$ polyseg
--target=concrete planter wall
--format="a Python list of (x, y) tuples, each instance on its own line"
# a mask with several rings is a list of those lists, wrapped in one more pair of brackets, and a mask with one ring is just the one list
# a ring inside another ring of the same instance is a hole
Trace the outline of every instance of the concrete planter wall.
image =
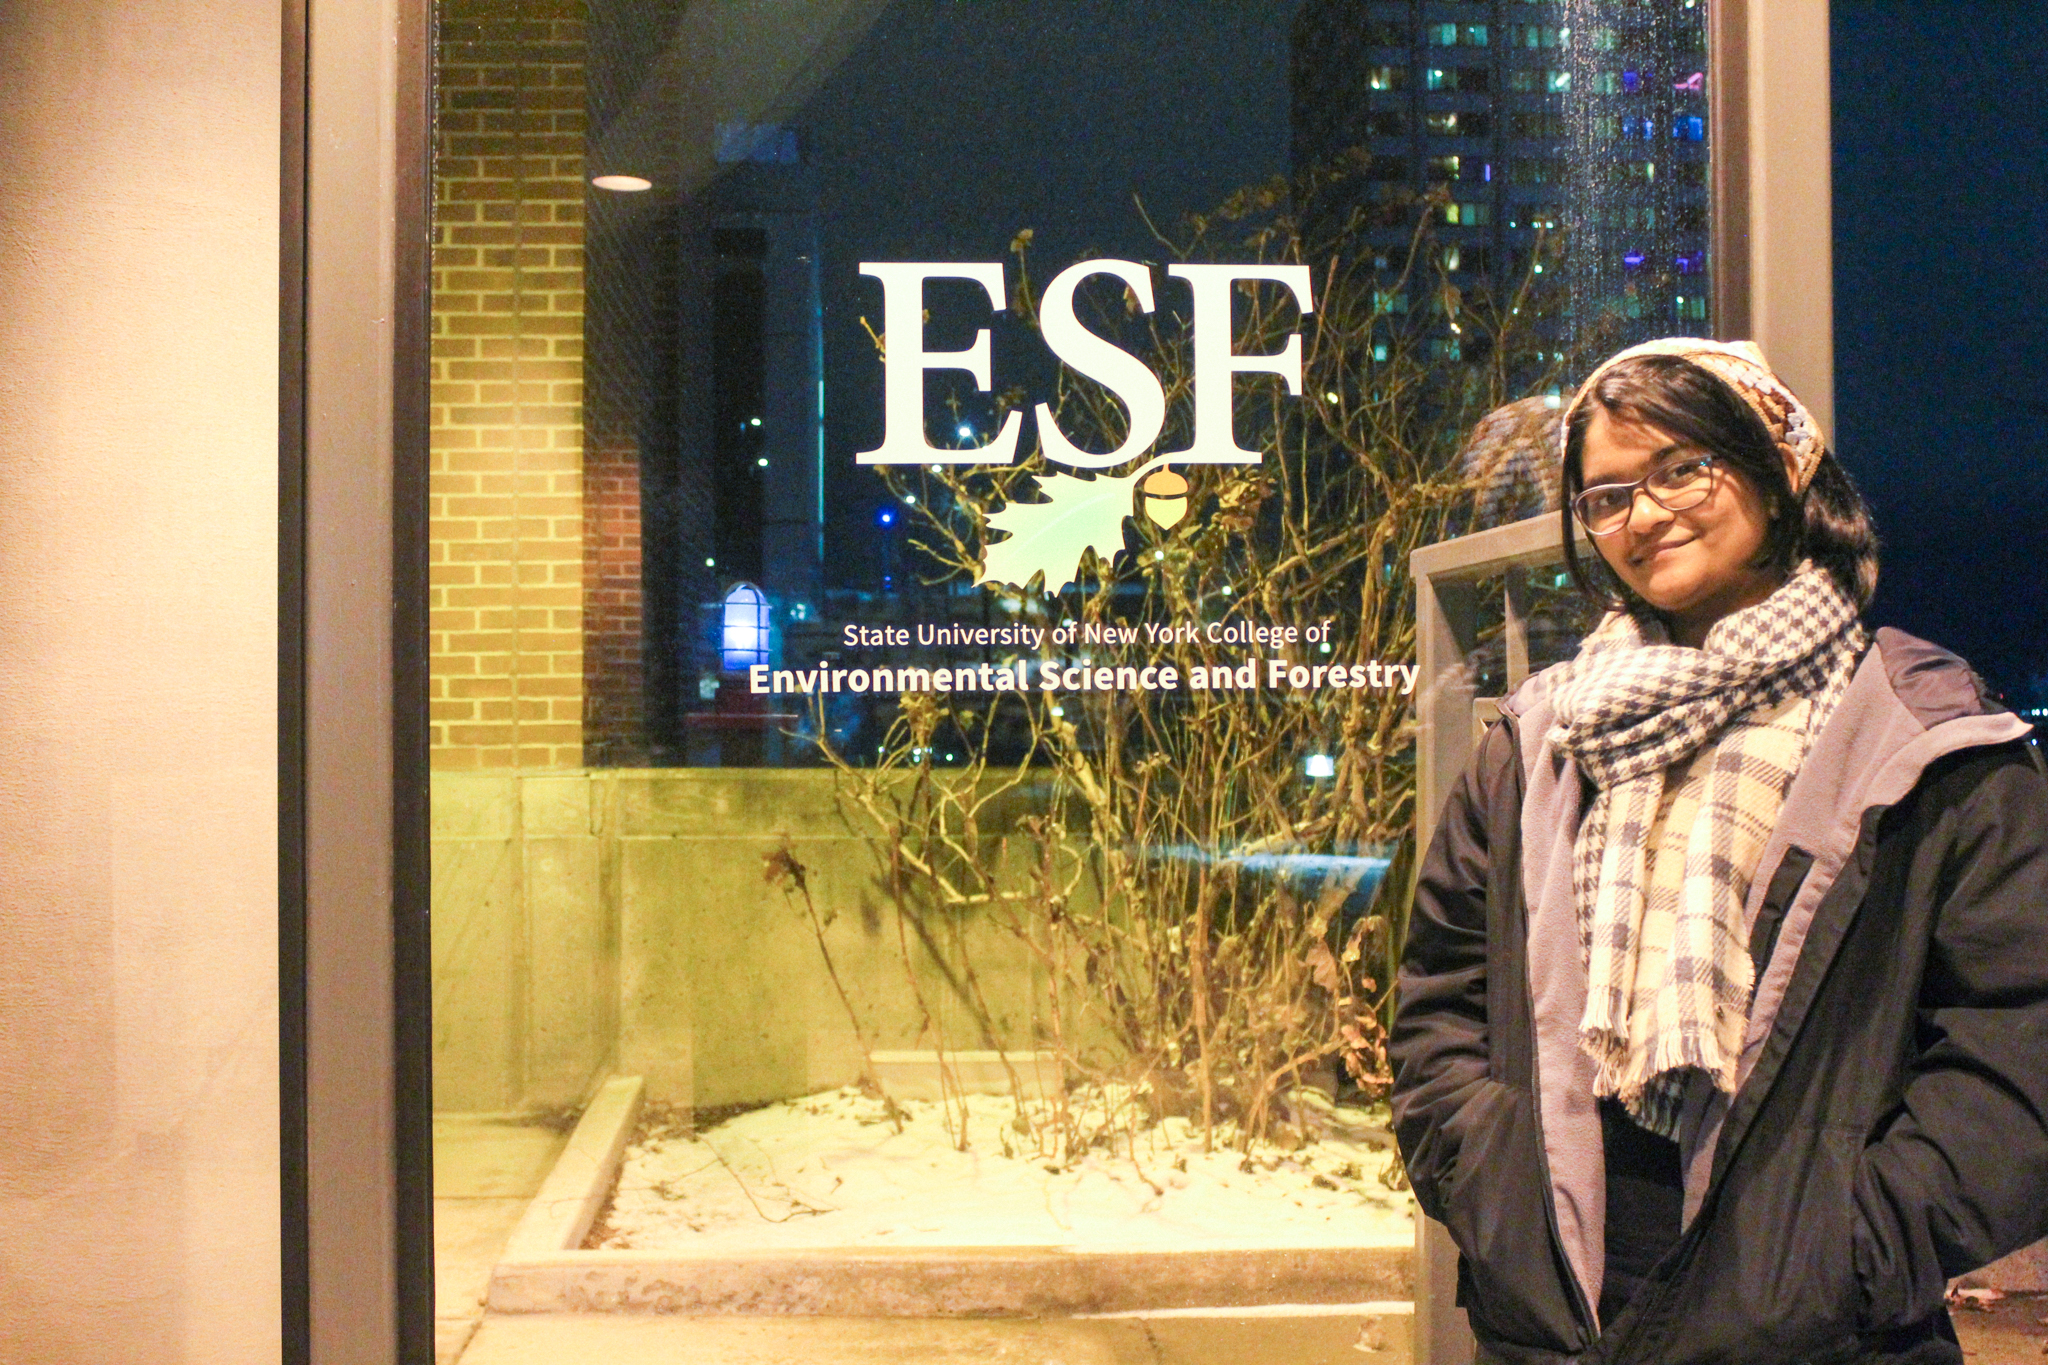
[[(433, 782), (435, 1084), (437, 1109), (503, 1113), (575, 1105), (611, 1071), (643, 1076), (650, 1102), (710, 1106), (786, 1097), (853, 1081), (861, 1072), (862, 1054), (805, 918), (764, 875), (764, 856), (786, 843), (804, 865), (818, 910), (833, 917), (827, 941), (876, 1049), (931, 1046), (906, 978), (895, 920), (867, 837), (842, 815), (831, 771), (623, 769), (535, 773), (437, 774)], [(1004, 1037), (985, 1038), (959, 1000), (959, 984), (912, 941), (916, 979), (949, 1048), (1030, 1047), (1036, 974), (1021, 944), (972, 914), (957, 924)]]

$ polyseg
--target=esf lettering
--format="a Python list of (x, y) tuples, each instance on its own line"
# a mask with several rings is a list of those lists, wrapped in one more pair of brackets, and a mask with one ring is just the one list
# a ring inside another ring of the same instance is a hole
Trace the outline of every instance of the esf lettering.
[(1181, 680), (1178, 669), (1172, 666), (1115, 667), (1066, 666), (1053, 662), (1039, 665), (1038, 686), (1045, 692), (1071, 691), (1174, 690), (1179, 688)]
[(866, 648), (910, 645), (911, 640), (910, 633), (907, 627), (891, 626), (872, 627), (849, 623), (842, 629), (842, 646), (848, 648)]
[(1292, 664), (1286, 659), (1267, 659), (1267, 685), (1275, 689), (1284, 685), (1294, 690), (1324, 688), (1392, 688), (1398, 684), (1402, 695), (1409, 695), (1414, 687), (1418, 669), (1415, 665), (1382, 663), (1376, 660), (1361, 664), (1310, 665)]
[[(931, 370), (965, 370), (983, 392), (992, 389), (990, 331), (982, 328), (964, 351), (929, 351), (924, 346), (924, 286), (926, 279), (961, 279), (982, 285), (996, 310), (1008, 309), (1003, 263), (862, 263), (860, 273), (879, 279), (883, 289), (884, 436), (878, 448), (856, 454), (858, 464), (1012, 464), (1016, 459), (1025, 414), (1012, 410), (993, 439), (981, 446), (953, 449), (932, 446), (925, 431), (924, 374)], [(1175, 463), (1257, 464), (1263, 455), (1238, 447), (1232, 428), (1232, 380), (1239, 373), (1274, 373), (1297, 397), (1301, 391), (1301, 337), (1292, 333), (1279, 353), (1244, 356), (1233, 351), (1231, 296), (1240, 283), (1269, 282), (1287, 290), (1304, 316), (1314, 310), (1310, 267), (1286, 264), (1173, 264), (1166, 274), (1186, 282), (1192, 294), (1190, 355), (1194, 418), (1188, 447), (1159, 457)], [(1166, 424), (1165, 390), (1156, 374), (1137, 357), (1084, 328), (1074, 310), (1075, 291), (1089, 277), (1102, 274), (1123, 281), (1141, 312), (1155, 310), (1151, 271), (1141, 263), (1098, 258), (1072, 265), (1050, 281), (1039, 309), (1042, 336), (1057, 359), (1116, 394), (1129, 413), (1128, 435), (1116, 449), (1101, 455), (1081, 450), (1063, 435), (1048, 404), (1038, 403), (1032, 412), (1046, 457), (1072, 467), (1108, 469), (1149, 451)]]

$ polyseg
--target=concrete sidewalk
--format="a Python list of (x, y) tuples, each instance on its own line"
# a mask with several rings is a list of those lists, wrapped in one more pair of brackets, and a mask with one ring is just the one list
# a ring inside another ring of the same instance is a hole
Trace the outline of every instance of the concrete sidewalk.
[(461, 1357), (461, 1365), (896, 1365), (1410, 1365), (1408, 1306), (1400, 1303), (1119, 1317), (1025, 1320), (743, 1317), (691, 1318), (657, 1315), (487, 1314)]
[(538, 1191), (568, 1138), (563, 1127), (518, 1117), (443, 1115), (435, 1118), (435, 1268), (437, 1365), (454, 1365), (482, 1315), (484, 1298), (492, 1271), (533, 1195)]

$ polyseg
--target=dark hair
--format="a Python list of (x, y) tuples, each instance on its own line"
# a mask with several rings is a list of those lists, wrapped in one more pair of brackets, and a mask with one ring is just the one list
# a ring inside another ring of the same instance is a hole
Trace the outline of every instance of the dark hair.
[(1567, 565), (1577, 587), (1600, 602), (1638, 612), (1648, 610), (1596, 554), (1589, 565), (1578, 544), (1571, 502), (1583, 489), (1583, 443), (1596, 407), (1614, 416), (1656, 427), (1707, 451), (1756, 490), (1764, 505), (1768, 525), (1759, 563), (1786, 571), (1805, 558), (1828, 572), (1861, 610), (1870, 604), (1878, 578), (1878, 539), (1864, 500), (1833, 452), (1824, 452), (1804, 494), (1793, 494), (1782, 454), (1761, 417), (1729, 385), (1704, 368), (1676, 355), (1643, 355), (1621, 361), (1606, 372), (1569, 416), (1563, 466), (1563, 543)]

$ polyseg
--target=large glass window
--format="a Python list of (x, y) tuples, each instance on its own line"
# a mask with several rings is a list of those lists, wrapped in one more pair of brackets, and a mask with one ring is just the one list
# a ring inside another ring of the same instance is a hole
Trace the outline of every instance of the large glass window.
[[(1405, 1266), (1413, 1216), (1386, 1134), (1383, 1026), (1416, 822), (1414, 549), (1553, 510), (1557, 397), (1596, 350), (1710, 320), (1698, 12), (1616, 5), (1603, 43), (1575, 46), (1561, 4), (1466, 4), (1456, 22), (1342, 0), (1111, 6), (1032, 1), (442, 0), (439, 29), (432, 483), (435, 1065), (442, 1138), (443, 1312), (460, 1336), (490, 1291), (526, 1308), (588, 1304), (605, 1248), (671, 1256), (883, 1245), (1208, 1249), (1277, 1265), (1274, 1294), (1325, 1295), (1299, 1266)], [(1455, 666), (1489, 689), (1518, 669), (1504, 608)], [(1541, 658), (1576, 638), (1553, 572), (1535, 574)], [(683, 1312), (726, 1292), (671, 1267)]]

